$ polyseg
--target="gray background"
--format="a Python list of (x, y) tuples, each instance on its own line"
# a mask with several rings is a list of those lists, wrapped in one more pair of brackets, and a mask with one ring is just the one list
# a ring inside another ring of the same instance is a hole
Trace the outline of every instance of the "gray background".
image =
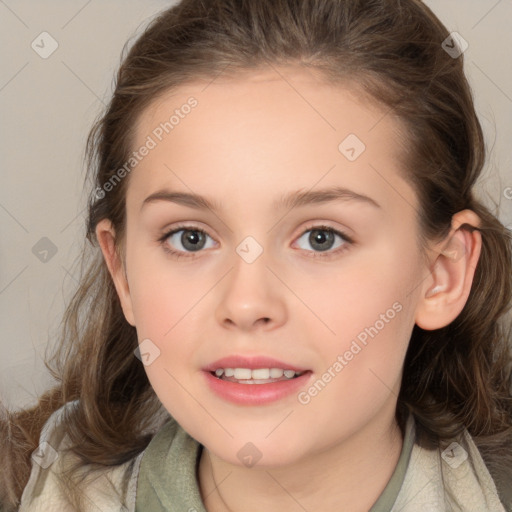
[[(173, 3), (161, 0), (119, 0), (41, 1), (0, 0), (0, 26), (3, 42), (1, 46), (0, 93), (1, 136), (0, 241), (0, 397), (14, 409), (35, 403), (37, 395), (51, 384), (43, 362), (46, 347), (51, 345), (58, 330), (64, 308), (76, 283), (76, 260), (80, 252), (84, 230), (83, 156), (86, 136), (91, 125), (112, 92), (112, 82), (124, 43), (142, 30), (152, 16)], [(489, 206), (499, 205), (497, 213), (504, 224), (512, 228), (512, 78), (512, 0), (428, 0), (428, 4), (451, 31), (458, 31), (469, 44), (465, 54), (466, 71), (475, 94), (477, 110), (484, 128), (489, 154), (485, 172), (480, 182), (479, 195)], [(41, 32), (48, 32), (58, 45), (54, 53), (44, 60), (30, 45), (39, 44), (38, 52), (49, 51), (53, 42)]]

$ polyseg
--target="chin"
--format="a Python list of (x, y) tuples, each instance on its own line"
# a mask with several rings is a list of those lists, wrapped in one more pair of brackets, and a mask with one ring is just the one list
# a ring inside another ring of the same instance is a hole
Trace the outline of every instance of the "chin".
[(253, 442), (248, 440), (240, 441), (232, 440), (222, 445), (214, 442), (210, 443), (206, 440), (204, 445), (214, 455), (228, 464), (242, 468), (269, 469), (273, 469), (296, 464), (307, 455), (304, 451), (304, 446), (298, 447), (294, 451), (294, 446), (276, 439), (275, 442), (268, 440), (260, 442), (258, 441)]

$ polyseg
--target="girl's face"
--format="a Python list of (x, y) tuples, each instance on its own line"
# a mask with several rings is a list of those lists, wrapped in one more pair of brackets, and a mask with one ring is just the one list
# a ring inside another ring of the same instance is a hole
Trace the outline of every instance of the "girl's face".
[[(373, 426), (382, 431), (392, 427), (404, 358), (415, 319), (417, 306), (429, 273), (418, 250), (417, 198), (412, 188), (400, 177), (399, 153), (404, 150), (397, 119), (345, 88), (329, 86), (302, 70), (261, 71), (250, 75), (183, 86), (155, 102), (140, 118), (134, 148), (137, 163), (130, 175), (127, 193), (126, 292), (120, 294), (126, 317), (136, 327), (146, 372), (159, 399), (186, 431), (216, 455), (233, 464), (283, 465), (296, 463), (337, 446)], [(217, 379), (215, 369), (239, 368), (234, 377)], [(296, 370), (304, 373), (292, 380), (279, 370)]]

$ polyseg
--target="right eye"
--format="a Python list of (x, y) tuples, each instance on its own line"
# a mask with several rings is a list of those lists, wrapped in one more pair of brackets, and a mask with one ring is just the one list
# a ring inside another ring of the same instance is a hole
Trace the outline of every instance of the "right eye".
[(207, 245), (208, 239), (213, 240), (204, 230), (200, 229), (196, 226), (180, 226), (164, 234), (159, 240), (162, 243), (164, 250), (178, 257), (187, 256), (189, 255), (193, 257), (191, 253), (198, 252), (205, 248), (209, 248), (215, 245), (213, 244)]

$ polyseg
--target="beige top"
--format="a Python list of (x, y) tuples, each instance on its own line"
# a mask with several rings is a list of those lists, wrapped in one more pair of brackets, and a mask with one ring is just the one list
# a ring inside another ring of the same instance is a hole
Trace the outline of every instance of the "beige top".
[[(505, 507), (500, 498), (494, 482), (475, 444), (467, 432), (444, 448), (427, 449), (422, 441), (422, 437), (411, 414), (407, 421), (402, 453), (392, 478), (370, 512), (512, 512), (512, 503)], [(141, 454), (124, 464), (100, 471), (84, 473), (86, 478), (83, 489), (84, 503), (83, 512), (158, 512), (162, 511), (183, 512), (205, 512), (200, 496), (196, 473), (201, 445), (187, 434), (173, 418), (159, 428), (149, 445)], [(73, 407), (72, 401), (54, 413), (47, 422), (41, 436), (39, 450), (34, 451), (31, 476), (23, 493), (19, 512), (76, 511), (65, 497), (66, 486), (58, 476), (71, 461), (72, 455), (59, 456), (59, 452), (70, 444), (60, 421), (64, 407)]]

